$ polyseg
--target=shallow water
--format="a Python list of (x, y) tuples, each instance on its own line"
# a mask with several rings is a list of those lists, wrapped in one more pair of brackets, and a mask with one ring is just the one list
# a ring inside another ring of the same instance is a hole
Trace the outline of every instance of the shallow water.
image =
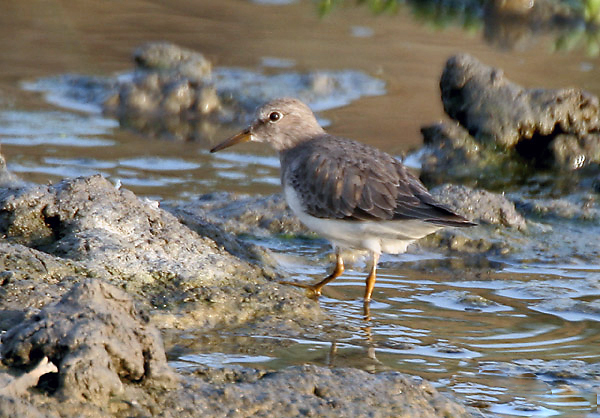
[[(217, 127), (197, 142), (156, 139), (120, 128), (117, 121), (101, 116), (94, 108), (66, 102), (24, 89), (25, 83), (64, 73), (110, 75), (131, 70), (130, 51), (146, 41), (164, 39), (204, 52), (220, 69), (242, 68), (267, 74), (321, 70), (356, 70), (385, 82), (385, 94), (353, 99), (347, 106), (332, 108), (342, 103), (325, 103), (319, 117), (329, 123), (330, 132), (356, 138), (400, 156), (421, 143), (419, 128), (443, 117), (437, 84), (446, 58), (456, 52), (469, 52), (487, 64), (501, 67), (510, 79), (529, 87), (581, 87), (600, 96), (599, 60), (579, 40), (571, 51), (554, 51), (562, 40), (560, 32), (519, 32), (515, 50), (496, 47), (507, 39), (485, 40), (491, 30), (482, 21), (470, 26), (460, 19), (429, 20), (407, 5), (396, 14), (373, 16), (366, 7), (351, 7), (349, 1), (321, 19), (313, 2), (208, 0), (192, 3), (181, 0), (162, 2), (133, 0), (116, 7), (111, 3), (81, 1), (61, 9), (54, 3), (12, 2), (0, 15), (0, 140), (9, 168), (26, 181), (41, 183), (98, 172), (141, 195), (159, 199), (190, 199), (203, 193), (223, 190), (265, 194), (279, 191), (278, 159), (268, 149), (247, 146), (212, 155), (207, 152), (209, 145), (231, 134), (233, 127)], [(600, 305), (600, 264), (590, 255), (581, 261), (570, 260), (584, 244), (573, 243), (587, 226), (574, 224), (568, 248), (558, 259), (554, 254), (531, 254), (487, 260), (486, 264), (412, 248), (409, 254), (382, 257), (370, 317), (365, 320), (361, 301), (365, 274), (360, 263), (326, 288), (320, 302), (330, 317), (322, 326), (299, 338), (246, 329), (202, 337), (191, 334), (188, 353), (171, 356), (174, 367), (193, 367), (198, 364), (276, 368), (307, 362), (376, 370), (392, 369), (424, 377), (444, 391), (486, 412), (503, 416), (598, 416), (597, 395), (600, 391)], [(322, 277), (329, 266), (323, 254), (330, 249), (323, 240), (282, 241), (260, 241), (274, 250), (293, 280), (312, 282)]]
[[(358, 367), (369, 371), (397, 370), (426, 378), (438, 388), (485, 412), (505, 416), (549, 416), (580, 417), (597, 411), (600, 367), (600, 311), (597, 300), (600, 290), (600, 265), (580, 267), (548, 265), (516, 266), (499, 261), (487, 268), (466, 265), (461, 271), (444, 267), (451, 259), (414, 250), (412, 254), (383, 256), (369, 316), (365, 318), (362, 300), (366, 273), (361, 263), (327, 286), (320, 302), (330, 316), (320, 329), (301, 338), (242, 330), (219, 336), (202, 336), (211, 342), (199, 341), (189, 344), (188, 352), (173, 359), (172, 366), (183, 368), (204, 364), (222, 367), (236, 365), (263, 368), (277, 368), (309, 362), (324, 365)], [(321, 256), (327, 249), (326, 243), (316, 240), (291, 254), (287, 248), (279, 260), (295, 280), (307, 283), (315, 282), (325, 275), (327, 265)], [(595, 306), (586, 311), (581, 304), (595, 302)], [(226, 347), (237, 347), (232, 351), (221, 352)]]

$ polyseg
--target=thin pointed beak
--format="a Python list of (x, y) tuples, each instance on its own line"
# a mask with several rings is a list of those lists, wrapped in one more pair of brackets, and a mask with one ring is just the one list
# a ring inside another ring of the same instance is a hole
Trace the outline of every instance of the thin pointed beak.
[(248, 128), (243, 131), (226, 140), (212, 148), (210, 151), (212, 153), (216, 152), (234, 145), (241, 143), (251, 141), (252, 135), (250, 128)]

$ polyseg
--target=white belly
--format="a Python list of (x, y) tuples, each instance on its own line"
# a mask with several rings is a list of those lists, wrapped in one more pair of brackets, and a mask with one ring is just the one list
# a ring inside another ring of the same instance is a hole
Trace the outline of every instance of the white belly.
[(387, 253), (396, 254), (405, 252), (408, 245), (414, 241), (440, 229), (440, 226), (417, 220), (381, 221), (347, 221), (336, 219), (317, 218), (306, 213), (297, 193), (290, 185), (284, 185), (284, 191), (287, 203), (290, 208), (303, 224), (318, 234), (331, 241), (337, 247), (369, 250), (379, 254), (383, 252)]

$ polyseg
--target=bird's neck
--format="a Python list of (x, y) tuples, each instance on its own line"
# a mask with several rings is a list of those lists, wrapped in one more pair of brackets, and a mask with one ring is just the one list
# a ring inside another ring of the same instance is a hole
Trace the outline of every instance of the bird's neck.
[(290, 150), (295, 148), (302, 144), (323, 136), (327, 133), (319, 126), (313, 129), (307, 130), (303, 130), (302, 132), (296, 131), (290, 134), (282, 135), (277, 143), (271, 144), (280, 155), (289, 151)]

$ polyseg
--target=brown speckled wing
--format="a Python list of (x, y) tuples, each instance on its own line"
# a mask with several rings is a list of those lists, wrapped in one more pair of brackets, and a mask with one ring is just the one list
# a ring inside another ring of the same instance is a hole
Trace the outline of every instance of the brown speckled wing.
[(388, 220), (417, 219), (445, 226), (466, 226), (472, 224), (435, 201), (418, 179), (408, 172), (402, 164), (388, 154), (377, 149), (358, 142), (326, 134), (282, 152), (282, 180), (294, 188), (303, 201), (304, 209), (313, 217), (353, 220)]

